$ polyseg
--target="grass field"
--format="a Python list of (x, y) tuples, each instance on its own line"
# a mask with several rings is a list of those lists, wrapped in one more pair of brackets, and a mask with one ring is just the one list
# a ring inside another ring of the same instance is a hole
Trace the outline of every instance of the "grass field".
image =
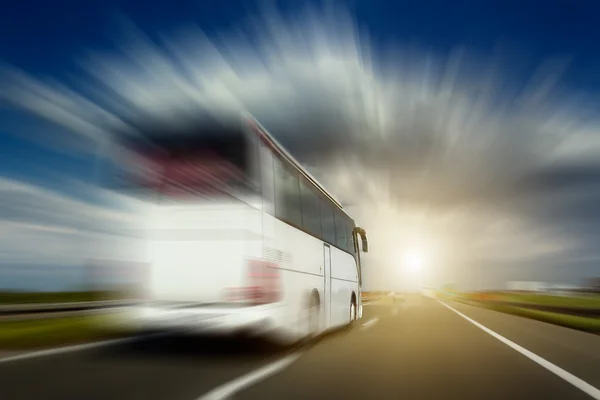
[(582, 296), (562, 296), (539, 294), (511, 294), (505, 294), (505, 300), (510, 301), (528, 303), (547, 305), (569, 307), (596, 308), (600, 308), (600, 295)]
[(493, 292), (484, 292), (482, 293), (461, 293), (457, 295), (462, 298), (481, 301), (489, 300), (502, 301), (507, 301), (519, 303), (524, 303), (563, 307), (573, 307), (597, 309), (600, 308), (600, 295), (582, 295), (564, 296), (536, 293)]
[(41, 348), (71, 344), (75, 344), (112, 338), (116, 337), (118, 333), (102, 329), (103, 323), (107, 317), (105, 316), (81, 316), (56, 319), (36, 320), (8, 322), (0, 322), (0, 349), (5, 349), (16, 350)]
[(88, 291), (82, 291), (78, 292), (72, 291), (74, 292), (0, 292), (0, 304), (19, 304), (42, 303), (46, 303), (81, 302), (86, 301), (109, 300), (124, 298), (122, 292), (112, 291), (100, 291), (96, 292)]
[(593, 333), (600, 334), (600, 319), (575, 316), (564, 314), (533, 310), (525, 308), (494, 304), (479, 301), (463, 299), (457, 299), (457, 301), (474, 306), (486, 308), (501, 312), (520, 316), (558, 325)]

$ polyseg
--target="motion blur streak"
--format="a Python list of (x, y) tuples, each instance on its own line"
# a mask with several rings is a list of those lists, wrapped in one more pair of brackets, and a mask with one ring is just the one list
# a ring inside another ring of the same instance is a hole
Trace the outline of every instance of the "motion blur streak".
[[(375, 256), (367, 259), (366, 285), (375, 287), (387, 281), (394, 272), (398, 241), (409, 248), (416, 242), (430, 261), (419, 278), (433, 284), (460, 282), (465, 288), (496, 286), (509, 279), (546, 279), (574, 282), (591, 275), (598, 258), (595, 244), (600, 226), (592, 223), (597, 216), (600, 140), (597, 117), (593, 111), (598, 99), (560, 86), (560, 75), (568, 66), (568, 58), (550, 59), (530, 74), (528, 83), (511, 79), (520, 64), (520, 56), (500, 47), (491, 55), (476, 54), (459, 46), (448, 57), (396, 43), (388, 52), (372, 45), (366, 33), (357, 28), (352, 17), (345, 9), (328, 6), (321, 9), (311, 7), (289, 19), (272, 8), (221, 35), (210, 37), (191, 25), (152, 40), (129, 20), (124, 20), (119, 52), (91, 52), (79, 62), (85, 75), (78, 78), (78, 86), (43, 81), (13, 67), (3, 67), (1, 97), (8, 102), (58, 124), (79, 135), (65, 140), (62, 132), (47, 142), (62, 147), (77, 143), (98, 156), (110, 134), (135, 134), (135, 121), (145, 119), (184, 124), (200, 108), (216, 111), (248, 109), (330, 188), (372, 234)], [(75, 243), (29, 225), (19, 225), (18, 230), (28, 229), (31, 242), (61, 241), (56, 255), (79, 254)], [(69, 214), (49, 203), (47, 213), (55, 213), (54, 229), (69, 229), (79, 218), (80, 209), (70, 207)], [(35, 197), (20, 206), (19, 217), (37, 222)], [(1, 201), (18, 205), (26, 194), (15, 187), (4, 187), (12, 194)], [(3, 225), (4, 247), (11, 248), (10, 225)], [(97, 197), (106, 195), (101, 189), (86, 188)], [(80, 230), (95, 230), (93, 221)]]

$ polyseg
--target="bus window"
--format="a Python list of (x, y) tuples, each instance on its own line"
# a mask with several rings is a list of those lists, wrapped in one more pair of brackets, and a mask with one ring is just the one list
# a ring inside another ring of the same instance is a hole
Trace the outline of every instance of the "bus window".
[(346, 222), (344, 217), (338, 212), (335, 213), (335, 222), (336, 242), (336, 246), (344, 250), (348, 249), (347, 248), (346, 235)]
[(335, 244), (335, 230), (334, 213), (333, 209), (331, 205), (326, 199), (320, 198), (320, 208), (322, 228), (322, 236), (323, 240), (331, 244)]
[(287, 167), (278, 157), (274, 157), (275, 191), (275, 207), (276, 217), (282, 220), (292, 224), (298, 227), (302, 226), (301, 204), (300, 197), (299, 177), (297, 171)]
[(301, 176), (300, 185), (302, 204), (302, 212), (303, 228), (312, 234), (318, 237), (321, 237), (322, 233), (320, 212), (319, 205), (319, 198), (304, 177)]
[(355, 254), (355, 243), (354, 239), (353, 234), (354, 223), (350, 220), (347, 220), (346, 227), (346, 235), (347, 249), (351, 254)]
[(119, 162), (116, 178), (111, 184), (119, 189), (160, 193), (163, 198), (186, 197), (197, 195), (221, 196), (259, 191), (256, 170), (257, 155), (256, 146), (240, 131), (227, 131), (209, 127), (205, 129), (199, 128), (191, 132), (179, 133), (162, 132), (158, 134), (149, 133), (123, 143), (126, 154)]
[(275, 215), (274, 205), (275, 200), (274, 171), (273, 155), (268, 147), (263, 144), (259, 144), (259, 162), (261, 166), (261, 192), (262, 194), (264, 211), (272, 215)]

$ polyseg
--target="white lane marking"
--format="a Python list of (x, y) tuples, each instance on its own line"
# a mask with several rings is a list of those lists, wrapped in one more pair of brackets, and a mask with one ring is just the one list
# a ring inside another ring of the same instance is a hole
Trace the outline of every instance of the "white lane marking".
[(249, 373), (214, 389), (198, 398), (196, 400), (219, 400), (226, 399), (238, 392), (256, 383), (281, 371), (297, 360), (302, 354), (292, 354), (282, 359), (267, 365), (259, 369)]
[(380, 306), (385, 305), (380, 302), (376, 301), (375, 302), (363, 303), (362, 305), (363, 307), (368, 306), (373, 306), (375, 305)]
[(0, 364), (10, 362), (22, 360), (53, 355), (84, 350), (95, 348), (127, 342), (131, 339), (116, 339), (114, 340), (109, 340), (100, 342), (96, 342), (78, 345), (69, 346), (29, 352), (22, 354), (0, 358)]
[(379, 319), (377, 318), (373, 318), (375, 319), (370, 320), (363, 324), (362, 323), (362, 327), (363, 329), (367, 329), (369, 328), (378, 322)]
[(484, 331), (502, 342), (558, 376), (589, 395), (596, 400), (600, 400), (600, 389), (593, 386), (554, 364), (515, 343), (486, 327), (441, 301), (437, 300), (443, 305), (456, 313)]

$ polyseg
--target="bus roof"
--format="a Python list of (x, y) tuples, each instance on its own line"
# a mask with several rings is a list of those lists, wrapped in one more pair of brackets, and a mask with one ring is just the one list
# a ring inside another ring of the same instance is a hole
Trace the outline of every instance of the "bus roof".
[(248, 119), (259, 128), (261, 132), (274, 148), (278, 152), (284, 157), (301, 173), (310, 181), (340, 209), (350, 218), (352, 218), (345, 211), (341, 203), (319, 183), (317, 179), (308, 172), (276, 139), (249, 113), (245, 113), (245, 118)]

